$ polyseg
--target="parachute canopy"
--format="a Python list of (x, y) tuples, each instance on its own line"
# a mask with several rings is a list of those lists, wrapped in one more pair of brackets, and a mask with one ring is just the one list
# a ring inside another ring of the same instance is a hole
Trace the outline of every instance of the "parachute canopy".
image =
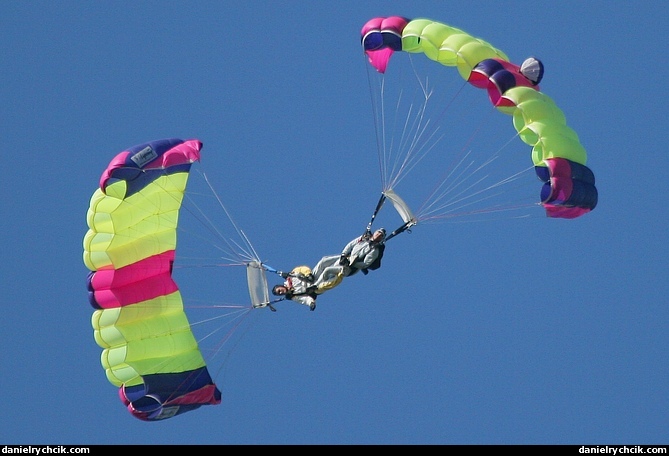
[(527, 58), (520, 66), (512, 63), (503, 51), (495, 48), (490, 44), (457, 28), (428, 19), (409, 19), (397, 16), (372, 18), (361, 28), (361, 39), (364, 51), (371, 65), (380, 73), (387, 72), (392, 55), (396, 52), (421, 53), (430, 59), (446, 66), (456, 67), (461, 77), (475, 87), (485, 89), (492, 104), (500, 111), (512, 117), (514, 127), (523, 141), (532, 147), (531, 155), (536, 174), (544, 183), (540, 193), (540, 203), (545, 208), (547, 216), (557, 218), (576, 218), (595, 209), (598, 199), (594, 175), (586, 165), (587, 155), (576, 134), (567, 124), (564, 114), (549, 97), (540, 92), (539, 84), (544, 76), (544, 67), (541, 61), (534, 57)]
[(95, 340), (102, 349), (101, 361), (109, 381), (119, 387), (120, 398), (134, 416), (142, 420), (150, 421), (166, 419), (208, 404), (220, 404), (221, 393), (212, 381), (185, 313), (181, 294), (172, 276), (179, 212), (192, 163), (199, 160), (202, 143), (198, 140), (163, 139), (136, 146), (118, 154), (103, 172), (99, 187), (92, 196), (87, 215), (88, 230), (83, 241), (83, 261), (90, 271), (88, 278), (89, 301), (95, 310), (92, 317)]

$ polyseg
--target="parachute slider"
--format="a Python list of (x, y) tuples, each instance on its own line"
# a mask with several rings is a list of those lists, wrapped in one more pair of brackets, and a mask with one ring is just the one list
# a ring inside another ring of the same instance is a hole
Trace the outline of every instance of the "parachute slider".
[(411, 227), (417, 223), (414, 215), (411, 210), (405, 202), (391, 189), (390, 189), (383, 192), (384, 197), (389, 199), (404, 222), (408, 225), (411, 221)]
[(247, 264), (247, 283), (252, 305), (255, 308), (265, 307), (269, 306), (271, 308), (270, 304), (268, 285), (264, 267), (259, 261), (252, 261)]
[[(384, 242), (403, 232), (408, 230), (417, 224), (417, 221), (413, 213), (404, 200), (391, 189), (383, 191), (372, 220), (373, 221), (376, 214), (383, 204), (386, 199), (390, 200), (396, 210), (404, 222), (400, 227), (396, 229), (385, 238)], [(371, 221), (367, 228), (369, 232), (371, 229)]]
[(417, 224), (415, 217), (409, 207), (400, 196), (395, 193), (391, 188), (382, 192), (382, 194), (377, 204), (371, 219), (366, 228), (365, 234), (371, 234), (372, 225), (378, 213), (383, 206), (384, 202), (389, 199), (404, 222), (409, 227)]

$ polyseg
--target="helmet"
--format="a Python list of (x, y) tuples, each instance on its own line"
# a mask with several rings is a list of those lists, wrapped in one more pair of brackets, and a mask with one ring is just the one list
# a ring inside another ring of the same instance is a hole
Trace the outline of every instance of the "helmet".
[(380, 231), (382, 234), (382, 239), (385, 239), (386, 235), (386, 231), (385, 228), (381, 228), (375, 231)]

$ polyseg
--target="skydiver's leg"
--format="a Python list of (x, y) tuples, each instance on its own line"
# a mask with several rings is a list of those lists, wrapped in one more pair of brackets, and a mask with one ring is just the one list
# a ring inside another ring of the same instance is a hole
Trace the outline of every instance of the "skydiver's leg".
[(340, 265), (334, 265), (326, 268), (314, 284), (317, 288), (316, 293), (320, 294), (335, 287), (336, 286), (341, 283), (345, 274), (345, 267)]
[(344, 266), (331, 266), (325, 269), (318, 279), (314, 284), (320, 289), (324, 289), (328, 290), (339, 284), (344, 276)]
[(331, 256), (324, 256), (317, 264), (312, 271), (312, 275), (313, 274), (317, 282), (318, 282), (325, 269), (335, 265), (339, 259), (339, 255), (333, 255)]

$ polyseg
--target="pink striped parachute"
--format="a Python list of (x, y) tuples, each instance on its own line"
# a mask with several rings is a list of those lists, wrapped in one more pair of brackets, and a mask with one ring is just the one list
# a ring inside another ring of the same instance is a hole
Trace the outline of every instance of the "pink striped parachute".
[(427, 19), (409, 19), (397, 16), (372, 18), (361, 28), (361, 38), (365, 55), (376, 71), (383, 74), (392, 72), (392, 56), (397, 52), (420, 54), (446, 67), (454, 67), (462, 78), (473, 86), (487, 91), (489, 100), (496, 109), (510, 116), (520, 139), (532, 147), (531, 157), (537, 175), (544, 183), (540, 193), (540, 202), (549, 218), (576, 218), (591, 211), (596, 207), (598, 199), (594, 175), (586, 165), (587, 155), (576, 134), (567, 124), (564, 114), (550, 98), (541, 92), (538, 84), (543, 79), (544, 71), (541, 61), (531, 56), (520, 65), (512, 63), (504, 53), (486, 42), (450, 25)]
[(181, 203), (188, 179), (191, 164), (200, 158), (201, 141), (195, 140), (164, 139), (139, 145), (118, 154), (104, 171), (100, 180), (100, 185), (91, 198), (87, 216), (88, 230), (84, 239), (84, 262), (90, 271), (88, 278), (89, 301), (95, 310), (92, 317), (95, 340), (102, 349), (101, 361), (109, 381), (119, 388), (119, 396), (133, 416), (146, 421), (163, 420), (206, 405), (221, 403), (221, 393), (212, 380), (188, 321), (179, 289), (172, 276), (176, 245), (176, 231)]

